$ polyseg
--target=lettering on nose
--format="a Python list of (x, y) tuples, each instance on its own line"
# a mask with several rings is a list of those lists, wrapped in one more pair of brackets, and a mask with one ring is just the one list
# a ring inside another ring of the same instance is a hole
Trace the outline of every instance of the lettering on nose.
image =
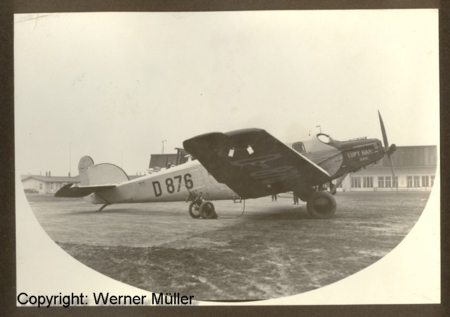
[(368, 149), (360, 151), (362, 152), (362, 155), (369, 155), (374, 153), (374, 150), (372, 149)]

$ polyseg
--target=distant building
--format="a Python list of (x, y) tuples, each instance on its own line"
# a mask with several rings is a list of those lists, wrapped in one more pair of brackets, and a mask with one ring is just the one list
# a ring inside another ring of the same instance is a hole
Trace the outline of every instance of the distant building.
[(62, 187), (67, 184), (72, 183), (80, 183), (79, 176), (71, 177), (50, 176), (32, 175), (22, 175), (21, 178), (23, 187), (26, 192), (33, 192), (41, 194), (53, 194)]
[[(72, 177), (62, 176), (53, 176), (31, 175), (21, 175), (21, 179), (24, 191), (27, 193), (46, 194), (53, 194), (57, 192), (61, 188), (66, 185), (71, 183), (80, 184), (79, 176)], [(128, 175), (129, 179), (134, 179), (145, 175)]]
[(188, 155), (188, 154), (184, 149), (180, 148), (176, 148), (177, 152), (178, 153), (164, 154), (151, 154), (149, 166), (150, 169), (161, 168), (166, 168), (169, 162), (173, 165), (178, 165), (183, 163), (187, 161), (186, 155)]
[(431, 190), (434, 183), (437, 166), (437, 146), (399, 146), (394, 154), (391, 156), (394, 164), (396, 179), (392, 179), (392, 174), (387, 156), (384, 157), (381, 161), (374, 165), (367, 166), (366, 168), (351, 174), (344, 180), (338, 190), (353, 191), (386, 191), (395, 190), (397, 183), (399, 190), (406, 191), (420, 190), (425, 191)]

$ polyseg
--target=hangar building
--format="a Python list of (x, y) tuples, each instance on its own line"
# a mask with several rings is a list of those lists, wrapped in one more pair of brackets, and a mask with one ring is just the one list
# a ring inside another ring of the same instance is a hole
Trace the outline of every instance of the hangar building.
[(351, 174), (341, 184), (341, 190), (350, 191), (365, 191), (394, 190), (398, 182), (398, 190), (431, 190), (434, 183), (437, 166), (437, 147), (433, 145), (431, 146), (398, 146), (396, 152), (391, 156), (394, 164), (396, 179), (393, 180), (389, 162), (386, 155), (381, 161), (374, 165), (367, 166), (366, 168)]
[(189, 154), (182, 148), (175, 148), (177, 151), (177, 153), (167, 154), (151, 154), (149, 166), (150, 169), (166, 168), (169, 163), (169, 162), (174, 165), (178, 165), (183, 163), (187, 161), (189, 159), (185, 156)]
[(80, 183), (79, 176), (71, 177), (52, 176), (32, 175), (21, 175), (22, 184), (25, 192), (30, 193), (49, 194), (53, 194), (65, 185), (71, 183)]
[[(44, 194), (53, 194), (57, 192), (61, 188), (67, 184), (72, 183), (79, 184), (80, 182), (79, 176), (69, 177), (71, 176), (51, 176), (50, 171), (46, 176), (38, 175), (21, 175), (21, 179), (24, 191), (27, 193)], [(138, 177), (145, 176), (143, 175), (128, 175), (129, 179), (134, 179)]]

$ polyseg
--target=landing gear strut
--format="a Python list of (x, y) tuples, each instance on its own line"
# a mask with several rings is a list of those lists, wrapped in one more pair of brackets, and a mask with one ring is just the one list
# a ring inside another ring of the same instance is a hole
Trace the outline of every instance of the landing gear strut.
[(111, 204), (106, 203), (97, 211), (102, 211), (103, 209), (109, 205)]

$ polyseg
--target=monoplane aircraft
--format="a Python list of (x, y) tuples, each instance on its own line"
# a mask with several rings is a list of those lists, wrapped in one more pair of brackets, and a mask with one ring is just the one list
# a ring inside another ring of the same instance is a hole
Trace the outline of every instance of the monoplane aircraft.
[(384, 146), (379, 139), (358, 138), (346, 141), (339, 141), (324, 133), (320, 133), (307, 140), (284, 144), (264, 130), (251, 128), (224, 133), (208, 133), (194, 137), (183, 142), (185, 150), (193, 156), (195, 160), (142, 177), (131, 180), (120, 167), (107, 163), (95, 165), (92, 159), (86, 156), (81, 159), (78, 166), (80, 181), (80, 185), (69, 184), (60, 189), (54, 196), (59, 197), (82, 197), (94, 204), (102, 204), (101, 210), (110, 204), (183, 201), (190, 201), (189, 214), (194, 218), (213, 218), (217, 216), (212, 200), (234, 199), (237, 195), (243, 199), (257, 198), (291, 191), (307, 204), (307, 210), (313, 218), (324, 219), (332, 217), (336, 211), (336, 202), (333, 196), (338, 186), (348, 174), (380, 160), (387, 155), (391, 165), (392, 173), (395, 179), (394, 169), (391, 156), (396, 150), (395, 144), (389, 146), (383, 121), (379, 113)]

